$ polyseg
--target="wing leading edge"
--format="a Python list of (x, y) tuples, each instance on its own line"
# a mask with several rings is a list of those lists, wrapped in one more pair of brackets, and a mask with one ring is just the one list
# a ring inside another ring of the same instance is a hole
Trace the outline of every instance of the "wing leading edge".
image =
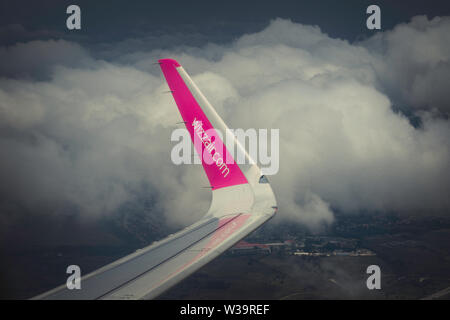
[[(265, 178), (261, 184), (261, 172), (255, 164), (243, 165), (235, 163), (219, 135), (214, 136), (214, 144), (216, 152), (227, 159), (227, 170), (216, 161), (219, 157), (209, 150), (205, 143), (196, 144), (195, 135), (202, 136), (205, 131), (213, 136), (217, 129), (225, 133), (227, 128), (225, 124), (178, 62), (172, 59), (161, 59), (159, 63), (183, 119), (194, 143), (197, 153), (212, 161), (202, 161), (203, 167), (211, 185), (213, 195), (210, 209), (201, 220), (179, 232), (82, 277), (80, 290), (68, 290), (65, 284), (32, 299), (150, 299), (156, 297), (225, 251), (272, 217), (277, 209), (276, 201), (270, 185)], [(243, 148), (235, 141), (239, 152), (243, 152), (248, 156)], [(198, 122), (204, 131), (199, 135)]]

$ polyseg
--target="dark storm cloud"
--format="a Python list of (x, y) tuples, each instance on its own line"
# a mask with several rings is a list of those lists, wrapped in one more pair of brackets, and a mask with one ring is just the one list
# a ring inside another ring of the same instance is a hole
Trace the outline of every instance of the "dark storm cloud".
[(448, 92), (448, 83), (450, 83), (450, 32), (450, 19), (446, 17), (437, 17), (430, 20), (423, 16), (416, 16), (407, 24), (399, 24), (393, 30), (377, 34), (362, 44), (370, 49), (374, 57), (380, 61), (373, 63), (381, 84), (389, 95), (401, 103), (413, 108), (430, 110), (434, 109), (448, 114), (450, 110), (450, 96)]
[(54, 67), (59, 66), (69, 66), (85, 67), (94, 66), (94, 62), (88, 54), (86, 50), (76, 43), (70, 42), (63, 40), (35, 40), (25, 43), (19, 43), (5, 47), (0, 47), (0, 75), (10, 78), (22, 78), (45, 79), (50, 77)]
[(4, 45), (11, 45), (20, 42), (26, 42), (34, 40), (45, 40), (53, 38), (59, 38), (64, 34), (43, 29), (35, 31), (27, 30), (22, 24), (14, 23), (16, 24), (11, 24), (0, 27), (0, 43)]
[[(366, 8), (374, 2), (370, 0), (358, 0), (336, 1), (331, 0), (309, 1), (285, 0), (274, 2), (270, 0), (253, 0), (243, 1), (237, 0), (221, 1), (199, 0), (194, 2), (180, 1), (154, 1), (138, 0), (126, 2), (122, 1), (56, 0), (29, 1), (23, 0), (7, 0), (0, 2), (0, 29), (5, 28), (10, 29), (10, 33), (0, 34), (0, 43), (11, 46), (15, 41), (46, 40), (51, 35), (89, 45), (122, 41), (129, 39), (142, 39), (150, 35), (154, 36), (184, 34), (201, 34), (194, 45), (203, 45), (210, 41), (217, 43), (226, 43), (247, 33), (253, 33), (267, 26), (270, 20), (278, 17), (309, 25), (319, 25), (323, 31), (334, 38), (338, 37), (352, 41), (370, 36), (374, 33), (365, 27)], [(380, 0), (376, 2), (382, 9), (382, 28), (387, 31), (401, 22), (407, 22), (414, 15), (426, 15), (430, 18), (449, 15), (450, 7), (447, 0), (435, 0), (426, 2), (418, 0)], [(75, 3), (82, 8), (83, 29), (76, 32), (69, 32), (65, 25), (67, 7)], [(181, 36), (177, 42), (185, 42)]]

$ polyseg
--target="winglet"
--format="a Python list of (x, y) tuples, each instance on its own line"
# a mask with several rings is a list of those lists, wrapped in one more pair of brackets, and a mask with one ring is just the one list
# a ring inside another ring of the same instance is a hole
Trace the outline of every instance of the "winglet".
[(225, 145), (205, 113), (205, 106), (201, 106), (199, 101), (194, 97), (203, 96), (192, 80), (179, 63), (173, 59), (160, 59), (159, 63), (187, 129), (190, 134), (196, 150), (201, 159), (202, 164), (213, 190), (225, 187), (241, 184), (248, 183), (246, 178), (232, 156), (226, 148)]

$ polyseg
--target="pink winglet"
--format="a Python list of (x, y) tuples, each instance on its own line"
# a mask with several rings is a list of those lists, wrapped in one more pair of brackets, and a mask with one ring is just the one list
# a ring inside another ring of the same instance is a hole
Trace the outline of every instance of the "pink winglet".
[(202, 160), (202, 164), (213, 190), (230, 186), (248, 183), (244, 175), (225, 146), (207, 117), (180, 75), (177, 69), (182, 66), (175, 60), (171, 59), (162, 59), (158, 61), (174, 98), (187, 129), (190, 134), (196, 150)]

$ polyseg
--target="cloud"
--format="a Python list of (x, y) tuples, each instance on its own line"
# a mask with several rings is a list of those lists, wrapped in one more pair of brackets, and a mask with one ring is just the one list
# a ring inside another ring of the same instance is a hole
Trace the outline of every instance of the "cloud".
[(362, 44), (370, 48), (375, 60), (374, 64), (376, 73), (384, 90), (397, 102), (415, 109), (435, 109), (448, 115), (450, 108), (450, 97), (447, 91), (447, 84), (450, 80), (450, 17), (436, 17), (430, 20), (425, 16), (416, 16), (407, 24), (400, 24), (390, 31), (379, 33)]
[[(106, 64), (96, 70), (75, 69), (64, 67), (57, 68), (50, 82), (35, 82), (11, 80), (4, 80), (0, 91), (3, 135), (0, 140), (1, 150), (7, 150), (6, 157), (2, 158), (0, 168), (2, 179), (11, 183), (3, 185), (2, 200), (16, 202), (26, 209), (47, 207), (47, 212), (59, 214), (81, 212), (86, 216), (97, 216), (109, 213), (147, 188), (170, 208), (183, 204), (190, 195), (182, 192), (185, 186), (179, 173), (181, 169), (170, 165), (170, 131), (169, 123), (174, 124), (178, 119), (170, 106), (170, 96), (161, 94), (163, 85), (160, 79), (134, 69)], [(199, 171), (190, 181), (202, 180)], [(165, 197), (172, 192), (180, 197)], [(187, 167), (185, 176), (193, 175)], [(193, 211), (198, 207), (192, 204)], [(201, 168), (191, 168), (197, 171)], [(201, 207), (201, 197), (198, 202)], [(165, 208), (163, 204), (156, 205)]]
[[(211, 44), (201, 47), (166, 48), (132, 53), (129, 47), (122, 56), (107, 62), (96, 59), (85, 48), (68, 41), (34, 41), (1, 49), (0, 112), (0, 148), (5, 151), (0, 162), (0, 178), (8, 183), (2, 184), (0, 202), (5, 212), (18, 207), (28, 211), (60, 215), (75, 212), (91, 217), (107, 215), (143, 195), (152, 200), (154, 211), (163, 213), (171, 225), (185, 225), (197, 219), (207, 210), (211, 195), (203, 187), (207, 182), (200, 166), (175, 166), (170, 161), (170, 135), (180, 118), (171, 97), (163, 93), (166, 86), (157, 66), (151, 65), (157, 58), (172, 57), (179, 60), (231, 128), (280, 128), (280, 172), (270, 178), (279, 203), (279, 216), (317, 229), (334, 221), (333, 210), (351, 213), (363, 211), (408, 214), (445, 214), (449, 212), (450, 127), (447, 118), (442, 116), (448, 109), (449, 94), (444, 90), (448, 72), (450, 23), (447, 17), (430, 20), (419, 17), (361, 43), (352, 44), (343, 40), (330, 38), (317, 27), (298, 24), (278, 18), (261, 32), (245, 35), (230, 44)], [(401, 101), (421, 119), (421, 126), (415, 128), (406, 116), (393, 110), (393, 102)]]
[(76, 43), (70, 42), (63, 40), (35, 40), (24, 43), (19, 42), (11, 46), (4, 47), (0, 47), (0, 74), (7, 77), (22, 78), (30, 78), (40, 80), (48, 80), (55, 66), (61, 65), (64, 66), (89, 67), (93, 67), (93, 62), (86, 50)]
[(14, 44), (18, 42), (28, 42), (34, 40), (46, 40), (54, 38), (59, 38), (65, 35), (61, 32), (59, 32), (52, 30), (43, 29), (33, 30), (27, 30), (23, 25), (15, 23), (16, 24), (11, 24), (0, 26), (0, 43), (6, 45), (10, 45)]

